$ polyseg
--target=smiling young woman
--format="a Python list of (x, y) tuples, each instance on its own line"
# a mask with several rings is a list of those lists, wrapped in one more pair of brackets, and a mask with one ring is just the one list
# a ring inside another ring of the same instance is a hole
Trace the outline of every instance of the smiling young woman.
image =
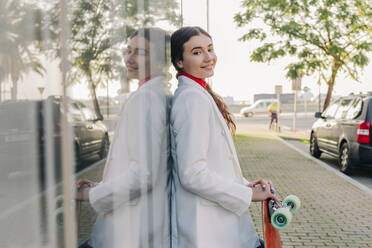
[(171, 38), (171, 60), (178, 73), (178, 87), (173, 97), (170, 117), (172, 155), (174, 163), (172, 170), (173, 175), (172, 204), (172, 247), (183, 248), (195, 247), (199, 248), (206, 247), (222, 248), (231, 247), (238, 248), (257, 247), (261, 245), (254, 228), (248, 209), (251, 201), (261, 201), (269, 197), (274, 197), (270, 192), (273, 186), (271, 182), (262, 179), (253, 183), (259, 185), (255, 187), (244, 178), (240, 167), (231, 133), (235, 132), (235, 125), (227, 107), (220, 96), (213, 92), (204, 79), (213, 76), (217, 58), (215, 53), (211, 36), (199, 27), (185, 27), (174, 32)]

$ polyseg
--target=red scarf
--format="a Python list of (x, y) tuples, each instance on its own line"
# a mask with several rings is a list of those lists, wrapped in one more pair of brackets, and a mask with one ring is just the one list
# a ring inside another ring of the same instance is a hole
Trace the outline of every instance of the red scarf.
[(206, 81), (202, 80), (204, 79), (197, 78), (183, 71), (179, 71), (178, 74), (178, 76), (182, 75), (187, 77), (193, 80), (200, 85), (206, 90), (207, 90), (206, 85), (207, 84)]
[(149, 76), (142, 80), (138, 82), (139, 87), (138, 88), (140, 87), (147, 82), (152, 79), (158, 76), (163, 75), (164, 75), (163, 73), (160, 73), (156, 74)]

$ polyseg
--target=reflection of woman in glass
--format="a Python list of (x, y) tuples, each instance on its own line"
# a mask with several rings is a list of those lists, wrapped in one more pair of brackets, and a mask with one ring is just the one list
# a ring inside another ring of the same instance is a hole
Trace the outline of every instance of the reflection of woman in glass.
[(273, 196), (270, 192), (273, 184), (262, 179), (252, 184), (243, 177), (235, 149), (231, 133), (235, 132), (235, 125), (227, 108), (222, 99), (211, 90), (205, 79), (213, 75), (217, 59), (210, 35), (199, 27), (185, 27), (176, 31), (171, 38), (171, 60), (178, 73), (178, 87), (173, 97), (170, 122), (171, 128), (172, 154), (175, 165), (173, 169), (174, 187), (172, 191), (172, 237), (173, 247), (186, 248), (201, 248), (206, 247), (221, 248), (232, 247), (236, 248), (259, 247), (260, 243), (254, 228), (248, 209), (252, 201), (260, 201)]
[[(130, 95), (123, 108), (115, 132), (106, 163), (102, 182), (95, 184), (87, 180), (78, 180), (78, 198), (89, 200), (94, 209), (99, 213), (90, 242), (93, 248), (100, 247), (108, 248), (117, 247), (169, 247), (169, 224), (167, 196), (167, 164), (169, 152), (169, 128), (167, 119), (169, 102), (165, 76), (167, 43), (169, 45), (169, 36), (162, 30), (155, 28), (145, 28), (137, 31), (130, 38), (125, 57), (128, 79), (139, 79), (139, 89)], [(89, 184), (95, 186), (91, 188), (86, 186)]]

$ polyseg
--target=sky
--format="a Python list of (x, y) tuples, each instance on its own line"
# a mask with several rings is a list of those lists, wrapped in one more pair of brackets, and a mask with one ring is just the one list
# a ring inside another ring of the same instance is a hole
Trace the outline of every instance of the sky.
[[(246, 28), (238, 28), (233, 19), (234, 15), (240, 11), (240, 6), (241, 0), (215, 1), (210, 0), (210, 33), (213, 39), (215, 49), (218, 59), (215, 70), (215, 74), (211, 79), (212, 86), (215, 91), (223, 97), (230, 96), (234, 97), (234, 100), (243, 100), (252, 103), (254, 94), (263, 93), (274, 93), (274, 89), (275, 85), (283, 85), (283, 93), (292, 93), (291, 88), (291, 82), (285, 76), (285, 68), (292, 59), (288, 58), (279, 59), (269, 64), (251, 62), (249, 56), (254, 49), (261, 44), (255, 41), (243, 42), (237, 40), (245, 33)], [(20, 84), (20, 88), (19, 93), (22, 98), (30, 99), (34, 98), (47, 97), (48, 95), (61, 93), (60, 78), (58, 71), (58, 61), (48, 61), (46, 64), (48, 71), (47, 76), (41, 77), (34, 73)], [(335, 83), (334, 94), (341, 95), (347, 95), (352, 92), (356, 93), (368, 91), (372, 91), (372, 54), (370, 55), (371, 62), (369, 66), (365, 68), (364, 72), (361, 76), (361, 83), (356, 82), (339, 73)], [(200, 26), (207, 30), (206, 5), (206, 0), (183, 0), (184, 26)], [(87, 99), (89, 95), (86, 84), (78, 84), (69, 90), (68, 94), (75, 98), (83, 98)], [(314, 95), (317, 95), (319, 91), (317, 74), (316, 76), (303, 78), (302, 83), (302, 87), (308, 86)], [(116, 96), (121, 84), (112, 81), (109, 85), (109, 96)], [(97, 88), (97, 96), (106, 96), (107, 92), (106, 88)], [(323, 83), (320, 89), (321, 93), (326, 93), (328, 87)], [(177, 81), (174, 77), (171, 81), (173, 91), (177, 86)], [(46, 87), (42, 97), (36, 87)], [(131, 90), (135, 90), (138, 84), (134, 83), (131, 86)], [(173, 75), (176, 71), (172, 68)]]
[[(291, 88), (291, 81), (285, 77), (285, 68), (288, 64), (291, 58), (283, 58), (269, 64), (251, 62), (249, 58), (251, 51), (260, 44), (254, 41), (248, 42), (241, 42), (237, 40), (244, 34), (245, 29), (237, 27), (233, 20), (234, 15), (241, 10), (240, 6), (241, 0), (217, 1), (210, 0), (210, 33), (213, 39), (214, 45), (218, 60), (215, 70), (215, 74), (212, 79), (213, 89), (222, 96), (233, 96), (235, 100), (247, 100), (251, 102), (253, 99), (253, 94), (262, 93), (274, 93), (274, 89), (275, 85), (283, 85), (283, 93), (292, 93)], [(361, 83), (345, 78), (345, 75), (338, 74), (334, 90), (334, 94), (341, 95), (346, 95), (352, 92), (357, 93), (363, 91), (372, 91), (372, 54), (370, 55), (371, 61), (369, 66), (365, 68), (363, 75), (361, 77)], [(206, 0), (184, 0), (184, 25), (197, 25), (206, 29)], [(317, 83), (318, 79), (317, 74), (316, 76), (303, 78), (301, 87), (308, 86), (313, 94), (318, 94), (319, 88)], [(321, 93), (326, 93), (327, 87), (324, 83), (321, 87)]]

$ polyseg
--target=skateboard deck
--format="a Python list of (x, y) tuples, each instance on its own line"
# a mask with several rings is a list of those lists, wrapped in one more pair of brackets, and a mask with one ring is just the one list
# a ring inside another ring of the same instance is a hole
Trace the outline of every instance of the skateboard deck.
[(282, 247), (281, 242), (279, 230), (273, 227), (270, 220), (269, 211), (268, 200), (264, 200), (262, 203), (263, 226), (263, 230), (264, 236), (265, 247), (270, 248), (280, 248)]
[(293, 195), (289, 195), (281, 202), (277, 202), (272, 199), (263, 200), (262, 205), (263, 227), (265, 247), (268, 248), (280, 248), (282, 247), (279, 230), (287, 227), (291, 221), (293, 216), (300, 207), (301, 203), (298, 197)]

